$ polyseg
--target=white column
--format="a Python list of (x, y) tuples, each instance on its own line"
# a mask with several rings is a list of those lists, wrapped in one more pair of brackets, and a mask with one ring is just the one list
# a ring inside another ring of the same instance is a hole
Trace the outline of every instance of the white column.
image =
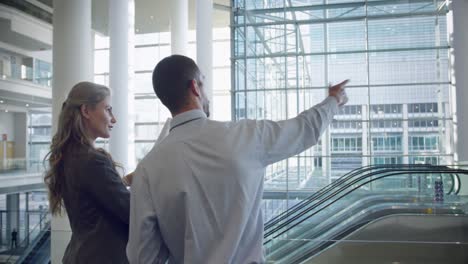
[(30, 218), (29, 209), (29, 192), (26, 192), (25, 195), (25, 211), (24, 218), (25, 216), (24, 228), (25, 232), (24, 233), (27, 239), (26, 245), (28, 245), (29, 247), (30, 239), (29, 234), (30, 230), (29, 227), (30, 223), (29, 218)]
[(30, 118), (31, 117), (30, 113), (30, 109), (28, 109), (26, 113), (26, 130), (27, 128), (25, 140), (26, 144), (26, 152), (25, 156), (26, 164), (26, 169), (29, 173), (31, 161), (30, 158), (30, 144), (27, 143), (30, 142), (30, 135), (29, 130), (28, 128), (31, 123)]
[(188, 0), (171, 0), (170, 16), (171, 42), (171, 53), (174, 54), (187, 55), (188, 53)]
[(109, 142), (109, 151), (115, 161), (123, 165), (127, 173), (135, 168), (134, 133), (134, 125), (132, 112), (130, 107), (134, 98), (133, 93), (133, 75), (134, 77), (133, 64), (134, 34), (134, 0), (126, 0), (122, 1), (109, 1), (109, 34), (110, 40), (109, 85), (112, 91), (112, 98), (113, 112), (116, 118), (117, 122), (111, 134)]
[(0, 162), (1, 168), (6, 168), (7, 166), (7, 141), (2, 140), (0, 143), (0, 147), (2, 148), (3, 158)]
[(10, 245), (11, 233), (13, 229), (16, 229), (18, 233), (17, 238), (17, 240), (18, 246), (23, 238), (22, 236), (21, 238), (20, 225), (20, 195), (19, 193), (16, 193), (12, 194), (7, 194), (6, 197), (6, 207), (7, 211), (6, 216), (6, 229), (7, 241), (9, 241), (9, 247)]
[(13, 124), (15, 137), (14, 140), (14, 158), (20, 158), (22, 159), (26, 157), (27, 137), (27, 132), (28, 128), (27, 123), (27, 113), (19, 112), (15, 113), (13, 113), (14, 119), (14, 126)]
[[(54, 135), (56, 130), (58, 117), (63, 103), (70, 89), (77, 83), (81, 81), (93, 81), (93, 71), (91, 31), (91, 0), (54, 0), (53, 41), (53, 76), (52, 105), (53, 121), (52, 126)], [(53, 217), (52, 222), (51, 247), (51, 259), (52, 263), (61, 263), (63, 254), (71, 236), (71, 232), (67, 217), (63, 216), (61, 217)]]
[(213, 111), (213, 86), (212, 88), (213, 80), (213, 43), (212, 23), (213, 11), (213, 0), (197, 0), (196, 3), (197, 7), (196, 8), (197, 17), (196, 19), (197, 23), (196, 30), (197, 54), (197, 63), (200, 69), (205, 76), (204, 84), (204, 88), (208, 98), (211, 103), (210, 106), (210, 113), (214, 112)]
[[(468, 132), (468, 74), (465, 73), (468, 66), (468, 59), (466, 46), (468, 48), (468, 34), (466, 30), (468, 26), (468, 1), (464, 0), (452, 0), (449, 6), (450, 12), (447, 14), (448, 38), (453, 49), (450, 53), (452, 65), (450, 73), (453, 86), (451, 90), (452, 109), (454, 129), (454, 160), (460, 164), (468, 164), (468, 142), (467, 138)], [(459, 194), (468, 195), (468, 179), (462, 176), (462, 189)]]
[(57, 120), (63, 103), (72, 87), (77, 83), (81, 81), (93, 81), (93, 71), (92, 51), (93, 47), (91, 37), (91, 0), (73, 1), (75, 0), (54, 0), (54, 7), (53, 42), (53, 88), (52, 92), (53, 100), (53, 131), (56, 131)]
[[(402, 138), (403, 158), (403, 163), (408, 165), (409, 161), (409, 121), (404, 121), (403, 122), (402, 127), (403, 131)], [(408, 104), (404, 103), (402, 106), (403, 120), (408, 120)]]

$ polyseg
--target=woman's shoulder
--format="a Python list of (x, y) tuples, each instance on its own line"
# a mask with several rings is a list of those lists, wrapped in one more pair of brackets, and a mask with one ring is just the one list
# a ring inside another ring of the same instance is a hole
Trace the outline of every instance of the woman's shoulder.
[(110, 154), (109, 154), (102, 149), (93, 149), (88, 151), (87, 160), (90, 165), (99, 166), (113, 166), (112, 158), (111, 158)]
[(109, 154), (107, 154), (104, 150), (98, 149), (80, 149), (71, 154), (73, 158), (69, 159), (74, 167), (78, 166), (84, 169), (91, 167), (102, 166), (112, 166), (112, 160)]
[[(102, 180), (106, 178), (112, 178), (116, 175), (118, 175), (116, 170), (110, 157), (105, 153), (95, 150), (91, 150), (81, 154), (81, 159), (77, 160), (77, 164), (73, 165), (76, 169), (76, 172), (80, 174), (81, 182), (86, 185), (84, 186), (95, 185)], [(99, 175), (99, 177), (95, 176)]]

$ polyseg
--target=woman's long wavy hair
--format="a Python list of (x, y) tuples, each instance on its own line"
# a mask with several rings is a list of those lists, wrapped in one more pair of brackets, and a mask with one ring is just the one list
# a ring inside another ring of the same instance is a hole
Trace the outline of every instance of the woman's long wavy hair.
[(104, 150), (95, 148), (92, 141), (88, 135), (83, 122), (83, 118), (81, 112), (81, 106), (86, 105), (93, 108), (104, 99), (110, 95), (110, 89), (105, 86), (89, 82), (80, 82), (73, 87), (63, 105), (59, 116), (56, 134), (53, 136), (50, 151), (45, 157), (44, 162), (48, 162), (49, 166), (46, 172), (44, 180), (48, 188), (50, 209), (53, 215), (61, 215), (63, 206), (63, 195), (65, 183), (64, 170), (64, 164), (65, 152), (69, 158), (76, 151), (84, 151), (98, 152), (103, 154), (110, 158), (115, 166), (121, 167), (113, 161), (110, 155)]

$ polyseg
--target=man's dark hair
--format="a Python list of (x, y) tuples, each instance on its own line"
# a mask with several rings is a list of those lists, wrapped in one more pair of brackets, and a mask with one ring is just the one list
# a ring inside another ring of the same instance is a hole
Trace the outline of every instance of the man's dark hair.
[(176, 112), (180, 110), (186, 102), (188, 94), (188, 88), (192, 79), (199, 81), (200, 77), (200, 70), (194, 61), (186, 56), (178, 55), (172, 55), (161, 60), (156, 66), (153, 72), (152, 78), (154, 91), (164, 105), (172, 112)]

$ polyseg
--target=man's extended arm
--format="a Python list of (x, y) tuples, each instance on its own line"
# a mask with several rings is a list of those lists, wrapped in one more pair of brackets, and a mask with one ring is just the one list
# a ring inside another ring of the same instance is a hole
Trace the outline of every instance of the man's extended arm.
[(320, 136), (332, 121), (334, 115), (338, 112), (339, 106), (344, 105), (347, 101), (347, 97), (344, 88), (348, 80), (329, 88), (329, 95), (324, 101), (301, 113), (297, 117), (290, 119), (277, 122), (267, 120), (257, 121), (257, 129), (260, 139), (260, 145), (263, 155), (262, 159), (265, 165), (270, 164), (297, 154), (309, 148), (317, 143)]

